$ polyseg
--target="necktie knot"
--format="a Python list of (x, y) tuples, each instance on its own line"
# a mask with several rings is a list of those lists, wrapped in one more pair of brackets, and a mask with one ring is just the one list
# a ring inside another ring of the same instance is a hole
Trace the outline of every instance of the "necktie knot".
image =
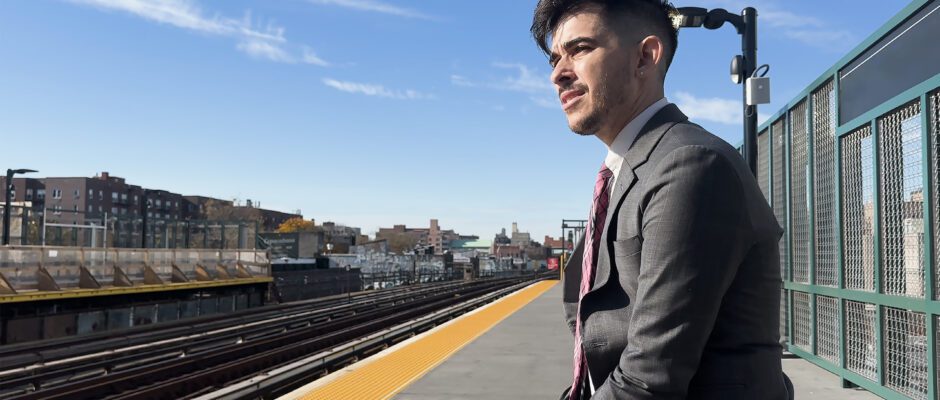
[(602, 165), (598, 173), (598, 180), (601, 180), (610, 178), (613, 174), (612, 169), (608, 168), (606, 164), (602, 164)]

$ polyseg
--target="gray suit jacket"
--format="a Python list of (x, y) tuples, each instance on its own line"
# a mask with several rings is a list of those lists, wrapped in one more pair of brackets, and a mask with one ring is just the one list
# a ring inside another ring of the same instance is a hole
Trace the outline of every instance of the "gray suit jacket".
[[(781, 290), (778, 241), (783, 233), (744, 160), (733, 147), (688, 120), (676, 106), (670, 105), (658, 112), (645, 126), (626, 155), (612, 195), (601, 240), (594, 283), (581, 303), (583, 341), (590, 374), (597, 389), (592, 399), (785, 399), (787, 395), (782, 376), (779, 337), (779, 313)], [(564, 301), (568, 323), (574, 333), (581, 273), (582, 241), (565, 268)]]

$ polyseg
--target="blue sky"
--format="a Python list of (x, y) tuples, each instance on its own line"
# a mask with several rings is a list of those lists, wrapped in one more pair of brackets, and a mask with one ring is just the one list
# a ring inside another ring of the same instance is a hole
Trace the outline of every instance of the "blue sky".
[[(305, 217), (362, 227), (365, 233), (398, 223), (425, 227), (429, 218), (439, 218), (443, 227), (488, 238), (514, 221), (540, 241), (545, 234), (559, 235), (561, 218), (586, 218), (595, 172), (607, 151), (598, 139), (571, 134), (548, 81), (549, 67), (527, 33), (535, 0), (252, 0), (13, 0), (0, 2), (0, 134), (4, 138), (2, 167), (39, 169), (39, 176), (90, 176), (105, 170), (134, 184), (184, 193), (260, 201), (262, 207), (289, 211), (301, 209)], [(759, 62), (771, 64), (774, 104), (761, 107), (761, 115), (771, 115), (909, 2), (905, 1), (704, 0), (674, 3), (678, 6), (724, 7), (736, 11), (750, 4), (760, 12)], [(741, 43), (732, 28), (682, 30), (677, 55), (666, 83), (667, 97), (703, 126), (732, 143), (741, 141), (740, 88), (728, 79), (728, 64)]]

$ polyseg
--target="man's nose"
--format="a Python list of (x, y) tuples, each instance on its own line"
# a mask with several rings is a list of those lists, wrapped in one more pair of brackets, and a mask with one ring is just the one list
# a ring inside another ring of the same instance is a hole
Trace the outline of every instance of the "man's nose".
[(551, 78), (552, 83), (558, 87), (565, 87), (575, 80), (576, 76), (571, 68), (571, 65), (562, 59), (558, 61), (552, 71)]

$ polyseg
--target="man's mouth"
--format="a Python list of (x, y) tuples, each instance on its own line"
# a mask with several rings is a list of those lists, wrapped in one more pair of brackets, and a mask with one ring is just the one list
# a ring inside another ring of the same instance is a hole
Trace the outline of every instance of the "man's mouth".
[(566, 110), (573, 106), (577, 101), (579, 99), (586, 93), (582, 90), (576, 89), (572, 89), (562, 93), (560, 97), (561, 104), (563, 109)]

